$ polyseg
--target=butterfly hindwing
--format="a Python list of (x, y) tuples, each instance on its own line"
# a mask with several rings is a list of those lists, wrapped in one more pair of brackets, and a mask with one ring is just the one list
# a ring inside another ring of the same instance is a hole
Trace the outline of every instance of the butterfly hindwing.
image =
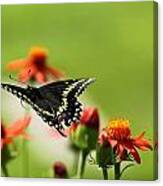
[[(77, 122), (80, 118), (81, 112), (82, 111), (81, 104), (78, 100), (78, 97), (87, 86), (94, 81), (94, 79), (88, 78), (81, 78), (83, 79), (69, 80), (56, 82), (48, 84), (44, 86), (40, 87), (40, 93), (41, 91), (44, 95), (47, 91), (51, 93), (49, 96), (47, 92), (47, 98), (50, 102), (51, 99), (52, 103), (55, 96), (56, 97), (60, 104), (56, 106), (54, 103), (53, 108), (56, 112), (56, 114), (59, 119), (59, 121), (62, 125), (64, 127), (71, 126), (69, 125), (73, 122)], [(56, 109), (57, 107), (57, 111)]]

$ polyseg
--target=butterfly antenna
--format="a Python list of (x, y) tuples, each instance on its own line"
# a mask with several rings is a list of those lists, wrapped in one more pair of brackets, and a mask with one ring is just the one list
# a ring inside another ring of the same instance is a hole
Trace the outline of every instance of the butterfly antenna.
[(18, 80), (19, 79), (14, 78), (10, 73), (9, 78), (10, 79), (16, 82), (20, 83), (24, 85), (26, 85), (26, 83)]

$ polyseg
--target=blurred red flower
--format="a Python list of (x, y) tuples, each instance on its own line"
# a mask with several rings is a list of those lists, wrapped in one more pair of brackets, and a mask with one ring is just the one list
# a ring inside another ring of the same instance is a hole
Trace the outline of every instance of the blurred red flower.
[(64, 76), (62, 72), (57, 69), (53, 67), (49, 67), (46, 63), (47, 63), (47, 50), (43, 48), (37, 47), (32, 47), (30, 51), (28, 57), (24, 59), (20, 59), (12, 61), (7, 65), (7, 69), (10, 70), (19, 70), (19, 80), (22, 82), (26, 82), (29, 80), (35, 80), (39, 83), (43, 83), (47, 81), (47, 75), (51, 75), (56, 79), (58, 79)]
[(97, 108), (91, 107), (86, 107), (84, 110), (80, 120), (81, 124), (85, 125), (90, 128), (95, 129), (97, 131), (99, 131), (99, 127), (100, 123), (99, 114)]
[(68, 178), (68, 174), (66, 166), (61, 162), (57, 161), (59, 162), (55, 162), (53, 169), (54, 169), (54, 177), (59, 178)]
[(88, 107), (84, 108), (82, 115), (80, 119), (80, 124), (75, 123), (74, 122), (70, 128), (70, 133), (75, 131), (79, 125), (83, 125), (89, 128), (94, 129), (98, 132), (99, 130), (100, 123), (99, 114), (97, 108), (91, 107)]
[(146, 139), (144, 137), (145, 132), (143, 132), (139, 135), (136, 137), (132, 137), (130, 128), (130, 124), (128, 120), (121, 119), (117, 119), (115, 120), (111, 120), (109, 123), (108, 127), (104, 128), (99, 137), (99, 143), (107, 146), (111, 145), (113, 149), (115, 149), (116, 156), (117, 156), (122, 160), (124, 160), (124, 157), (126, 153), (127, 152), (131, 154), (136, 162), (140, 164), (141, 163), (141, 159), (138, 152), (136, 148), (137, 148), (143, 151), (150, 150), (148, 149), (152, 150), (152, 147), (149, 141)]
[(85, 108), (84, 108), (79, 122), (77, 123), (73, 123), (69, 129), (69, 133), (70, 139), (73, 146), (79, 148), (77, 149), (83, 150), (86, 152), (86, 156), (89, 152), (89, 151), (96, 148), (97, 138), (98, 140), (100, 121), (99, 114), (97, 108), (93, 107), (87, 107)]
[(3, 123), (1, 123), (1, 149), (7, 144), (12, 143), (14, 138), (19, 136), (23, 136), (23, 138), (28, 139), (30, 139), (30, 137), (26, 132), (25, 130), (28, 126), (30, 124), (31, 118), (30, 116), (26, 116), (22, 119), (18, 120), (10, 125), (8, 126), (10, 127), (4, 127)]

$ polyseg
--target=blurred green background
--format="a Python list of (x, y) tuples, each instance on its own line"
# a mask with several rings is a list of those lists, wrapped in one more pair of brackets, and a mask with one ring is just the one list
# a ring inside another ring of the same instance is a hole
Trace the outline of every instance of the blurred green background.
[[(94, 3), (72, 4), (21, 5), (2, 5), (2, 81), (9, 81), (8, 77), (9, 73), (5, 69), (5, 65), (11, 60), (25, 57), (29, 49), (33, 46), (43, 46), (49, 50), (49, 54), (48, 63), (64, 71), (68, 77), (78, 78), (79, 77), (95, 77), (97, 81), (84, 93), (85, 97), (89, 98), (89, 104), (97, 106), (102, 116), (101, 126), (106, 126), (109, 118), (124, 117), (130, 119), (133, 135), (137, 135), (145, 129), (147, 138), (153, 141), (153, 129), (155, 126), (153, 112), (154, 112), (153, 91), (154, 86), (153, 77), (153, 10), (154, 2), (125, 2), (123, 3)], [(49, 177), (53, 160), (61, 160), (66, 163), (71, 174), (73, 174), (73, 154), (67, 150), (66, 145), (67, 141), (62, 139), (55, 141), (47, 136), (44, 140), (44, 130), (40, 129), (40, 133), (38, 132), (41, 121), (40, 119), (33, 119), (29, 131), (36, 136), (28, 143), (29, 148), (28, 152), (23, 152), (21, 141), (17, 141), (18, 147), (20, 151), (20, 155), (8, 164), (9, 172), (10, 176)], [(142, 159), (142, 164), (131, 168), (123, 175), (122, 179), (129, 179), (150, 180), (154, 179), (154, 169), (156, 165), (154, 158), (153, 152), (140, 152)], [(10, 95), (3, 93), (3, 100), (2, 116), (6, 122), (12, 121), (18, 116), (22, 115), (23, 111), (18, 100)], [(83, 178), (103, 179), (101, 170), (97, 169), (97, 166), (88, 164)], [(24, 153), (28, 153), (29, 158), (29, 162), (23, 162)], [(38, 120), (38, 130), (34, 124)], [(11, 104), (11, 100), (15, 99), (15, 104)]]

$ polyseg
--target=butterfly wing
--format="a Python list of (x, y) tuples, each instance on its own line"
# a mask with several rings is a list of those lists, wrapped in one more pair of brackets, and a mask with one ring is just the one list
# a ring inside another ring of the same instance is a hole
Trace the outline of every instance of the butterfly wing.
[(11, 93), (21, 99), (25, 101), (29, 98), (27, 97), (30, 97), (30, 93), (25, 90), (27, 89), (18, 86), (5, 83), (1, 83), (1, 87), (7, 91)]
[(48, 84), (39, 88), (40, 93), (48, 102), (54, 113), (55, 119), (55, 124), (53, 121), (52, 126), (53, 124), (55, 128), (65, 129), (63, 128), (70, 126), (71, 122), (76, 122), (80, 119), (81, 111), (82, 111), (81, 104), (78, 100), (78, 97), (87, 86), (94, 81), (94, 79), (88, 78), (81, 78), (83, 79), (68, 80), (64, 81), (60, 81)]
[(25, 102), (32, 106), (33, 109), (42, 117), (44, 121), (46, 121), (46, 117), (43, 116), (44, 111), (51, 113), (52, 111), (50, 107), (39, 93), (38, 89), (36, 88), (31, 87), (23, 88), (19, 86), (8, 84), (2, 83), (1, 86), (4, 89), (10, 93), (11, 93), (20, 99), (20, 100)]
[(64, 131), (65, 127), (69, 127), (72, 122), (77, 122), (80, 118), (81, 110), (82, 112), (81, 104), (78, 100), (78, 97), (87, 86), (94, 81), (94, 79), (88, 78), (81, 78), (83, 79), (70, 80), (60, 81), (47, 84), (38, 88), (30, 87), (24, 88), (13, 85), (7, 84), (2, 83), (1, 85), (4, 89), (13, 94), (17, 96), (17, 97), (31, 105), (33, 109), (37, 112), (40, 117), (52, 127), (55, 127), (60, 134), (64, 136)]

